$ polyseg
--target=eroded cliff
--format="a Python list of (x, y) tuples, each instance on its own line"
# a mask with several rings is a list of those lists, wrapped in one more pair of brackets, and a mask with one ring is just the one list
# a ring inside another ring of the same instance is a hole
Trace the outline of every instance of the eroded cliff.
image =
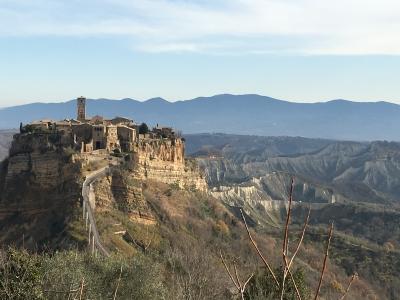
[(207, 191), (207, 184), (204, 177), (198, 167), (195, 161), (184, 158), (184, 142), (180, 139), (173, 140), (160, 140), (146, 141), (146, 140), (139, 142), (138, 152), (135, 156), (135, 171), (138, 179), (148, 179), (158, 181), (169, 184), (177, 185), (181, 188), (197, 189), (203, 191)]
[(45, 244), (56, 244), (62, 247), (63, 242), (67, 237), (66, 228), (74, 213), (74, 207), (79, 203), (81, 175), (79, 164), (72, 162), (72, 152), (62, 147), (56, 134), (16, 134), (10, 150), (9, 158), (3, 162), (0, 189), (0, 216), (1, 242), (6, 243), (23, 244), (27, 247), (35, 248)]
[(138, 142), (137, 150), (132, 153), (125, 153), (118, 155), (106, 152), (78, 153), (63, 143), (62, 137), (55, 132), (48, 133), (25, 133), (15, 135), (8, 158), (1, 164), (0, 181), (0, 224), (1, 242), (20, 244), (33, 248), (37, 246), (64, 247), (69, 243), (71, 236), (69, 231), (72, 223), (80, 222), (81, 186), (85, 176), (98, 169), (110, 164), (114, 165), (112, 174), (94, 183), (92, 187), (94, 200), (93, 205), (97, 211), (118, 211), (126, 215), (132, 220), (144, 223), (154, 223), (153, 214), (143, 195), (143, 186), (154, 181), (166, 183), (177, 188), (194, 189), (206, 191), (207, 185), (195, 162), (184, 159), (184, 142), (180, 139), (157, 139)]

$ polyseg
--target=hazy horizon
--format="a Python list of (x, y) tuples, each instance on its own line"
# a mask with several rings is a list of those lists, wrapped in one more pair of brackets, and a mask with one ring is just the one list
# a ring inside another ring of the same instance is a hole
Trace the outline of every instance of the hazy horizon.
[[(310, 101), (298, 101), (290, 99), (285, 99), (277, 97), (274, 97), (267, 95), (251, 93), (241, 94), (222, 93), (218, 94), (209, 95), (201, 96), (197, 96), (192, 98), (182, 99), (168, 99), (164, 97), (158, 96), (142, 99), (134, 97), (110, 98), (102, 97), (96, 98), (92, 97), (88, 97), (84, 95), (79, 95), (88, 99), (93, 100), (104, 100), (117, 101), (128, 100), (126, 99), (142, 102), (144, 102), (156, 99), (161, 99), (171, 103), (194, 100), (198, 98), (210, 98), (222, 95), (243, 96), (250, 95), (254, 95), (271, 98), (275, 100), (293, 103), (313, 104), (314, 103), (328, 103), (326, 102), (341, 100), (350, 102), (363, 103), (372, 103), (385, 102), (397, 105), (400, 105), (400, 103), (396, 103), (395, 101), (379, 100), (348, 99), (341, 98), (329, 99)], [(65, 103), (76, 100), (77, 97), (69, 99), (49, 100), (40, 100), (28, 102), (18, 103), (14, 105), (10, 105), (2, 106), (0, 101), (0, 109), (3, 109), (15, 106), (20, 106), (32, 104), (44, 104), (61, 103)]]

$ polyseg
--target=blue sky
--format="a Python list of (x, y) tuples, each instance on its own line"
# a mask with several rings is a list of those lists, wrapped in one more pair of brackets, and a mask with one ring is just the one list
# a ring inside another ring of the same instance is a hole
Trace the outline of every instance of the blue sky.
[(93, 98), (105, 97), (117, 99), (129, 97), (141, 100), (159, 96), (172, 101), (224, 93), (256, 93), (297, 102), (312, 102), (343, 98), (358, 101), (387, 101), (400, 103), (398, 79), (400, 75), (400, 2), (392, 0), (338, 0), (334, 1), (306, 0), (91, 0), (82, 1), (73, 0), (0, 0), (0, 107), (37, 101), (49, 102), (69, 100), (81, 95)]

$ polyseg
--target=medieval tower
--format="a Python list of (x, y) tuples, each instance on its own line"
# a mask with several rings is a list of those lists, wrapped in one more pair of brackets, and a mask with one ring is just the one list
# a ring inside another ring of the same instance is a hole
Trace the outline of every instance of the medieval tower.
[(77, 120), (80, 121), (85, 121), (86, 117), (86, 98), (82, 97), (78, 97), (80, 98), (77, 98)]

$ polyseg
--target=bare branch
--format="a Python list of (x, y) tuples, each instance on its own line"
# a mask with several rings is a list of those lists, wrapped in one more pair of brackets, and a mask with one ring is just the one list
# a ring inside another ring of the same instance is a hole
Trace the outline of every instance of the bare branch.
[(289, 203), (286, 220), (285, 226), (283, 244), (282, 249), (284, 264), (285, 262), (285, 255), (287, 255), (288, 243), (288, 234), (290, 219), (291, 215), (291, 211), (293, 195), (294, 182), (294, 178), (292, 176), (291, 181), (291, 183), (289, 195)]
[(79, 300), (81, 300), (83, 295), (84, 283), (84, 278), (83, 276), (81, 283), (80, 292), (79, 296)]
[(291, 273), (290, 269), (287, 269), (287, 271), (288, 271), (291, 278), (291, 279), (296, 291), (296, 295), (298, 300), (302, 300), (300, 292), (298, 289), (298, 287), (293, 276), (292, 271)]
[(153, 233), (148, 242), (146, 246), (145, 244), (144, 250), (146, 251), (150, 246), (155, 236), (155, 231), (153, 231)]
[(240, 288), (242, 289), (242, 287), (238, 274), (237, 268), (235, 262), (233, 262), (234, 269), (237, 282)]
[(257, 244), (251, 235), (250, 231), (249, 229), (244, 215), (242, 209), (240, 209), (241, 215), (245, 225), (246, 230), (248, 234), (249, 238), (258, 254), (264, 263), (270, 273), (273, 277), (276, 284), (279, 286), (279, 283), (272, 269), (267, 261), (259, 249)]
[(221, 250), (220, 252), (220, 256), (226, 270), (231, 280), (235, 286), (238, 289), (239, 293), (241, 289), (237, 282), (236, 282), (229, 269), (224, 259)]
[[(295, 251), (288, 264), (287, 258), (288, 252), (288, 242), (286, 245), (286, 254), (284, 250), (283, 252), (284, 270), (283, 274), (283, 278), (281, 288), (281, 299), (283, 299), (285, 284), (285, 282), (288, 272), (290, 276), (296, 291), (297, 297), (297, 298), (301, 300), (301, 296), (291, 271), (290, 268), (298, 252), (303, 241), (308, 224), (311, 210), (311, 204), (309, 207), (308, 214), (304, 223), (302, 234), (298, 243)], [(293, 183), (293, 179), (292, 181), (292, 185), (290, 193), (289, 199), (292, 199)], [(287, 222), (287, 226), (285, 229), (285, 235), (287, 234), (288, 236), (288, 224)], [(287, 220), (290, 218), (291, 211), (288, 215)], [(291, 200), (289, 200), (290, 202), (289, 207), (291, 204)]]
[(281, 299), (283, 299), (284, 294), (285, 284), (286, 278), (289, 270), (288, 265), (288, 261), (287, 261), (289, 242), (288, 244), (289, 229), (289, 225), (290, 221), (292, 204), (293, 196), (294, 183), (294, 179), (295, 178), (291, 177), (291, 181), (289, 195), (289, 203), (288, 207), (286, 220), (284, 232), (283, 242), (282, 249), (283, 271), (283, 276), (281, 285)]
[(220, 252), (220, 256), (222, 261), (229, 276), (231, 280), (234, 284), (239, 293), (240, 293), (242, 300), (244, 300), (244, 293), (247, 285), (251, 279), (254, 275), (254, 273), (251, 274), (245, 282), (243, 286), (242, 285), (239, 277), (237, 268), (235, 263), (233, 263), (234, 271), (235, 271), (236, 281), (235, 280), (228, 267), (224, 259), (221, 250)]
[(291, 258), (289, 263), (287, 267), (290, 271), (290, 268), (300, 248), (303, 241), (308, 224), (310, 216), (311, 210), (311, 205), (310, 203), (308, 213), (306, 218), (304, 224), (302, 232), (302, 234), (295, 250), (292, 257)]
[(121, 264), (119, 276), (116, 287), (114, 294), (113, 300), (115, 300), (117, 295), (118, 290), (121, 279), (122, 273), (122, 266)]
[(327, 260), (329, 253), (329, 249), (333, 232), (333, 221), (330, 226), (326, 248), (325, 255), (323, 263), (323, 268), (322, 266), (321, 274), (318, 286), (316, 292), (314, 300), (317, 300), (321, 287), (324, 275), (326, 268)]
[(349, 291), (354, 280), (358, 279), (358, 274), (356, 273), (354, 273), (351, 278), (348, 284), (347, 288), (345, 292), (339, 299), (340, 300), (344, 300)]
[(254, 275), (254, 273), (252, 273), (245, 282), (243, 286), (243, 290), (245, 290), (246, 287), (249, 282)]

